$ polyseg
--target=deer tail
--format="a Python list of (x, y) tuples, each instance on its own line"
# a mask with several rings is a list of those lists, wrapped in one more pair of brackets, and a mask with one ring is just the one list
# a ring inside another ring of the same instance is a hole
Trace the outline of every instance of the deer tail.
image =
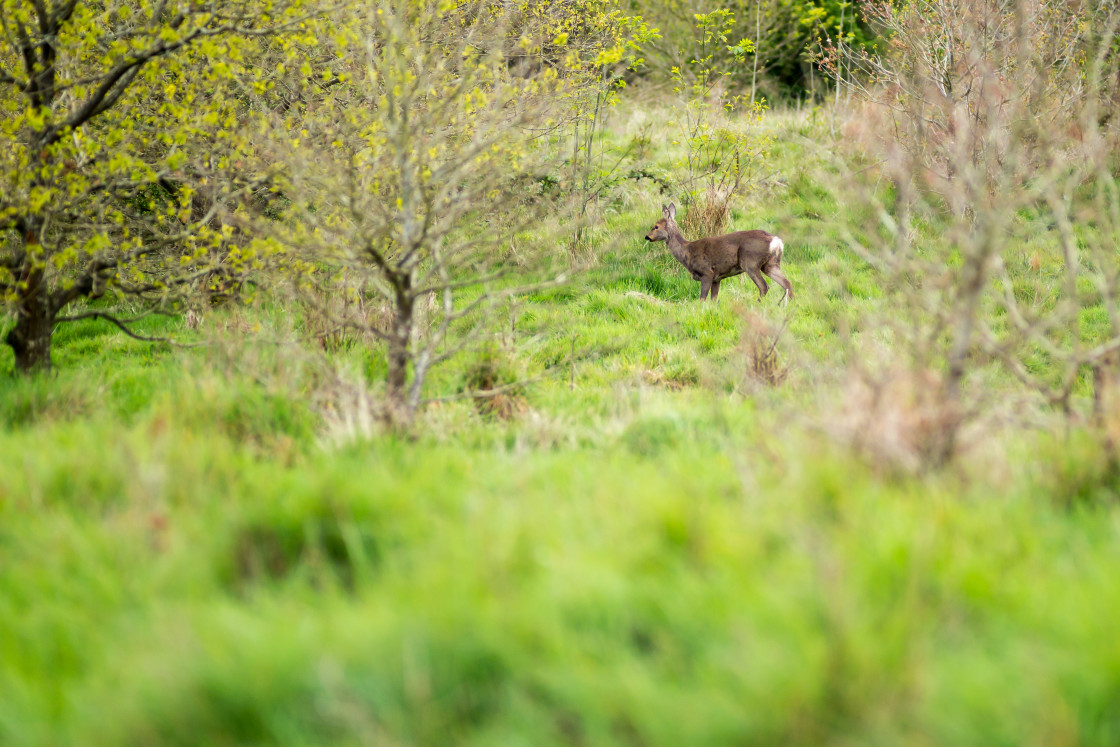
[(777, 236), (773, 236), (769, 246), (769, 251), (772, 257), (780, 264), (784, 251), (784, 242)]

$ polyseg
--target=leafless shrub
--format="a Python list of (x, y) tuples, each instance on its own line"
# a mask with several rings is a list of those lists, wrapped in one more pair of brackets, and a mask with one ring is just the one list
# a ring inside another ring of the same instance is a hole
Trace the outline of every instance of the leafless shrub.
[(204, 318), (202, 314), (193, 309), (188, 309), (183, 318), (183, 322), (186, 329), (191, 330), (196, 330), (202, 325)]
[(465, 394), (471, 398), (478, 413), (486, 417), (508, 420), (527, 412), (528, 406), (522, 377), (511, 364), (506, 355), (496, 347), (491, 346), (484, 349), (468, 369), (465, 384)]
[(481, 415), (502, 420), (510, 420), (527, 412), (529, 408), (526, 400), (516, 389), (507, 391), (498, 389), (496, 390), (482, 390), (474, 392), (472, 396), (477, 410)]
[[(878, 166), (862, 176), (851, 174), (834, 185), (839, 198), (869, 207), (866, 224), (841, 226), (850, 247), (879, 273), (891, 311), (868, 322), (891, 331), (898, 363), (919, 380), (937, 370), (939, 399), (948, 415), (917, 418), (933, 424), (931, 438), (919, 438), (905, 451), (941, 464), (955, 452), (955, 433), (986, 404), (978, 372), (994, 366), (1064, 413), (1072, 414), (1072, 395), (1081, 370), (1120, 346), (1120, 264), (1114, 249), (1120, 232), (1120, 185), (1108, 166), (1118, 140), (1115, 128), (1100, 113), (1100, 102), (1115, 70), (1113, 47), (1120, 15), (1113, 3), (1107, 8), (1047, 0), (986, 0), (972, 4), (949, 0), (924, 0), (903, 4), (867, 2), (868, 21), (883, 29), (890, 41), (881, 54), (871, 55), (833, 47), (824, 62), (858, 72), (842, 82), (879, 112), (861, 138), (870, 143)], [(1082, 310), (1096, 306), (1108, 312), (1108, 330), (1089, 334), (1082, 326)], [(1044, 285), (1035, 280), (1043, 263), (1055, 267), (1057, 279)], [(1030, 363), (1041, 355), (1049, 362), (1044, 368)], [(925, 412), (924, 402), (915, 399), (911, 410)]]
[(875, 378), (864, 373), (852, 374), (839, 412), (827, 422), (826, 427), (833, 435), (849, 445), (866, 460), (888, 471), (915, 473), (943, 461), (958, 449), (956, 436), (961, 420), (961, 413), (954, 401), (947, 395), (945, 377), (938, 372), (927, 370), (916, 371), (909, 368), (895, 368)]
[(781, 385), (786, 379), (789, 373), (789, 368), (783, 361), (778, 351), (778, 344), (787, 325), (788, 317), (778, 326), (757, 312), (749, 312), (746, 317), (739, 347), (745, 363), (745, 380), (750, 384), (760, 384), (773, 387)]

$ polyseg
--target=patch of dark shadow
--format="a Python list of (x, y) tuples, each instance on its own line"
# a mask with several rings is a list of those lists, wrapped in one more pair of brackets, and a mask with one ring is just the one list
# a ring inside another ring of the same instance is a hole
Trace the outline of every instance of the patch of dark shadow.
[(635, 650), (644, 655), (648, 655), (654, 653), (657, 649), (657, 645), (653, 635), (645, 627), (636, 626), (631, 628), (630, 633), (630, 641)]
[(580, 716), (571, 710), (563, 709), (556, 709), (553, 715), (557, 731), (563, 737), (565, 744), (576, 745), (585, 744), (584, 730)]
[(611, 729), (612, 732), (620, 744), (633, 745), (638, 746), (647, 744), (647, 742), (642, 736), (630, 714), (624, 712), (618, 715), (612, 720)]
[(459, 644), (445, 648), (442, 670), (437, 675), (434, 697), (461, 724), (473, 727), (479, 727), (489, 722), (502, 712), (503, 701), (512, 677), (512, 672), (506, 662), (495, 652), (480, 648), (475, 649), (468, 643), (463, 647)]
[(360, 574), (375, 567), (379, 559), (380, 548), (372, 527), (350, 518), (324, 513), (319, 515), (273, 517), (244, 524), (234, 535), (226, 581), (234, 591), (244, 591), (253, 584), (302, 577), (318, 588), (335, 583), (352, 591)]
[(557, 735), (561, 737), (561, 743), (568, 745), (582, 745), (587, 743), (585, 729), (582, 716), (576, 711), (566, 705), (547, 688), (539, 684), (530, 681), (523, 684), (523, 691), (535, 705), (550, 715)]
[(1120, 461), (1110, 453), (1100, 454), (1079, 454), (1079, 458), (1062, 458), (1054, 460), (1049, 467), (1049, 472), (1042, 481), (1046, 493), (1057, 507), (1070, 511), (1107, 509), (1115, 506), (1120, 500)]
[(676, 448), (690, 437), (685, 423), (673, 417), (651, 417), (636, 421), (628, 426), (621, 436), (622, 443), (632, 452), (641, 456), (652, 456)]

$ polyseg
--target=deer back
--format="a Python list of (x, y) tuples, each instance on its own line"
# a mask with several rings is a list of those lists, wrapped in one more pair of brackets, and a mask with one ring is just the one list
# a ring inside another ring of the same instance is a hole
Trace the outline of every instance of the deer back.
[(719, 236), (699, 239), (688, 244), (689, 253), (708, 263), (718, 275), (745, 271), (749, 268), (760, 269), (774, 258), (773, 242), (775, 237), (766, 231), (758, 230), (736, 232)]

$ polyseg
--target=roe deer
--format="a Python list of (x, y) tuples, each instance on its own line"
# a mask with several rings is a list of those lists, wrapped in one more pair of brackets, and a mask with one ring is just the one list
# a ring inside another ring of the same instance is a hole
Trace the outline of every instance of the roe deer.
[(769, 291), (763, 272), (784, 288), (781, 304), (785, 304), (793, 298), (792, 286), (780, 268), (785, 243), (778, 237), (763, 230), (742, 231), (715, 237), (704, 238), (689, 242), (684, 239), (675, 221), (676, 205), (671, 203), (667, 206), (663, 205), (663, 216), (645, 237), (649, 242), (666, 241), (672, 254), (701, 284), (701, 302), (710, 295), (713, 302), (717, 299), (721, 280), (745, 272), (754, 281), (760, 292), (760, 299)]

